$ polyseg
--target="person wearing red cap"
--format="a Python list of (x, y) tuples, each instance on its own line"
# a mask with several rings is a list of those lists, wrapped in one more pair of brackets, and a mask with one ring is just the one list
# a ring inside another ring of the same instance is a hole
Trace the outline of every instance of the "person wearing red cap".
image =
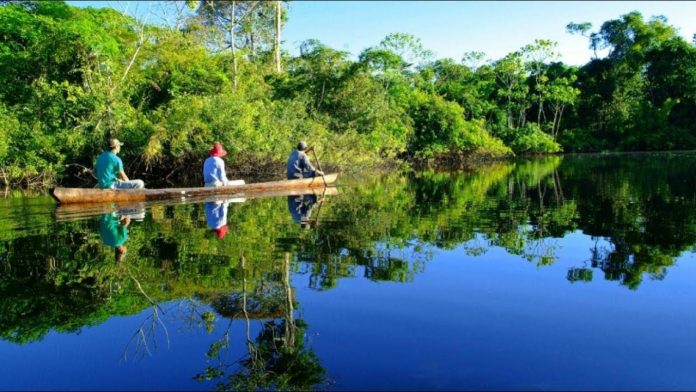
[(213, 147), (209, 152), (209, 157), (204, 161), (203, 170), (203, 175), (206, 188), (207, 187), (211, 187), (224, 186), (229, 184), (229, 180), (227, 178), (225, 170), (225, 164), (222, 158), (228, 154), (226, 152), (220, 143), (215, 143)]

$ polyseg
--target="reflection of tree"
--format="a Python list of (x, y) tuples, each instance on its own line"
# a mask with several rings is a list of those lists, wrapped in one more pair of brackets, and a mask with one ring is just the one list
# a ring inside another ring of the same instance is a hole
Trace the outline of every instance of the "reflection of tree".
[[(210, 236), (202, 205), (152, 206), (144, 220), (128, 232), (129, 258), (124, 262), (153, 302), (213, 298), (223, 293), (245, 293), (248, 311), (268, 311), (267, 318), (279, 318), (285, 306), (274, 257), (287, 251), (294, 255), (293, 273), (308, 275), (310, 288), (328, 290), (348, 277), (407, 282), (417, 279), (437, 250), (461, 247), (472, 255), (484, 254), (489, 247), (498, 246), (529, 261), (542, 265), (554, 262), (558, 238), (578, 230), (600, 242), (587, 252), (587, 265), (574, 266), (568, 277), (571, 281), (586, 280), (589, 272), (637, 289), (646, 275), (660, 280), (683, 252), (695, 250), (696, 238), (695, 155), (667, 154), (659, 155), (584, 157), (558, 157), (501, 163), (464, 173), (425, 171), (404, 176), (392, 175), (366, 176), (353, 186), (345, 186), (339, 195), (321, 208), (321, 225), (310, 231), (288, 224), (286, 199), (257, 200), (229, 210), (230, 232), (222, 241)], [(5, 200), (9, 207), (0, 210), (0, 338), (20, 344), (40, 339), (50, 331), (78, 332), (82, 326), (98, 324), (113, 316), (139, 313), (153, 306), (134, 282), (113, 260), (113, 253), (100, 242), (97, 220), (53, 222), (46, 211), (18, 200)], [(242, 294), (226, 298), (230, 309), (239, 309)], [(250, 261), (242, 269), (238, 264), (242, 254)], [(189, 317), (201, 323), (203, 309)], [(18, 211), (19, 216), (8, 215), (8, 210)]]
[[(246, 261), (244, 257), (240, 258), (242, 271), (242, 292), (216, 298), (212, 305), (221, 314), (231, 318), (222, 338), (212, 344), (207, 354), (208, 358), (218, 360), (217, 366), (210, 366), (195, 377), (198, 381), (211, 380), (219, 380), (217, 385), (219, 390), (257, 390), (261, 389), (298, 390), (308, 390), (319, 384), (323, 383), (325, 370), (321, 365), (316, 354), (305, 346), (306, 340), (305, 335), (308, 325), (301, 319), (295, 319), (293, 290), (290, 284), (290, 254), (286, 253), (283, 263), (282, 290), (262, 290), (251, 296), (247, 296), (245, 267)], [(221, 355), (223, 350), (229, 348), (231, 321), (241, 315), (246, 323), (246, 339), (247, 354), (242, 358), (229, 364), (225, 363)], [(255, 339), (251, 340), (251, 318), (266, 318), (276, 316), (279, 310), (279, 317), (261, 322), (261, 330)]]

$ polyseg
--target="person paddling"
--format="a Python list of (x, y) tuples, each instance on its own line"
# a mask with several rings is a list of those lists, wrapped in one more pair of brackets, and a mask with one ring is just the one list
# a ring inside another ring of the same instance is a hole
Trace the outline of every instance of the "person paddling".
[(203, 170), (204, 183), (206, 187), (216, 187), (229, 185), (230, 182), (227, 178), (225, 170), (225, 164), (222, 158), (228, 154), (226, 152), (220, 143), (215, 143), (213, 147), (209, 152), (209, 157), (204, 161)]
[(307, 142), (300, 141), (297, 146), (296, 150), (292, 152), (287, 162), (286, 173), (288, 179), (293, 179), (310, 178), (324, 175), (323, 171), (315, 169), (311, 163), (306, 153), (312, 150), (314, 147), (308, 148)]
[(143, 180), (130, 180), (124, 171), (122, 160), (117, 156), (123, 144), (117, 139), (113, 138), (109, 140), (109, 150), (103, 152), (98, 158), (95, 165), (95, 169), (99, 187), (102, 189), (141, 189), (145, 186)]

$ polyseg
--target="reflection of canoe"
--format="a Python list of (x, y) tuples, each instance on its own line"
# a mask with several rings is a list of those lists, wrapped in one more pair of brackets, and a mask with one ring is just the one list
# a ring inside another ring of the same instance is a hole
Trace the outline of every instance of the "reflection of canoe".
[(50, 194), (61, 203), (84, 203), (130, 201), (144, 201), (205, 196), (260, 192), (307, 188), (323, 187), (327, 184), (334, 183), (338, 174), (334, 173), (325, 176), (305, 179), (279, 181), (238, 185), (232, 185), (221, 187), (173, 188), (165, 189), (133, 189), (123, 190), (76, 188), (52, 188)]
[(276, 190), (248, 193), (240, 193), (225, 195), (202, 196), (192, 197), (183, 199), (171, 199), (159, 200), (148, 202), (135, 202), (131, 201), (121, 202), (92, 203), (86, 204), (79, 203), (67, 204), (61, 204), (57, 206), (55, 212), (56, 220), (60, 221), (71, 220), (76, 220), (117, 211), (130, 210), (136, 210), (141, 211), (152, 206), (163, 205), (173, 205), (222, 201), (223, 202), (239, 203), (251, 199), (286, 196), (313, 194), (317, 195), (334, 196), (338, 194), (337, 187), (327, 187), (325, 188), (312, 188), (294, 189)]

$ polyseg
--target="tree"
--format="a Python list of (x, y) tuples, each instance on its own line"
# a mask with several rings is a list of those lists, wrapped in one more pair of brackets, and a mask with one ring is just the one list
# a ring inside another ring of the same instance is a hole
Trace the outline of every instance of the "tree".
[(519, 52), (514, 52), (501, 59), (494, 63), (494, 70), (498, 86), (497, 95), (503, 99), (504, 103), (504, 107), (507, 113), (507, 125), (508, 129), (514, 129), (524, 126), (526, 115), (526, 110), (528, 106), (526, 99), (528, 88), (524, 71), (523, 55)]
[(538, 39), (532, 44), (525, 46), (520, 50), (525, 62), (525, 66), (533, 80), (533, 85), (532, 90), (536, 92), (535, 101), (537, 108), (537, 126), (541, 127), (542, 116), (545, 117), (544, 106), (544, 98), (546, 94), (545, 90), (547, 87), (548, 78), (546, 75), (547, 66), (546, 61), (557, 59), (559, 55), (556, 51), (557, 43), (552, 41)]
[[(206, 25), (213, 27), (224, 37), (221, 49), (229, 49), (232, 55), (233, 69), (233, 89), (238, 89), (238, 55), (237, 50), (245, 44), (251, 45), (253, 54), (258, 44), (254, 37), (259, 36), (254, 31), (267, 29), (271, 27), (271, 22), (267, 15), (269, 3), (261, 0), (201, 0), (197, 9), (197, 14)], [(279, 41), (280, 26), (276, 15), (276, 36)]]
[(410, 34), (404, 33), (393, 33), (386, 36), (377, 47), (382, 49), (387, 50), (399, 56), (405, 63), (407, 69), (412, 70), (422, 65), (428, 61), (433, 57), (433, 53), (429, 50), (425, 49), (422, 44), (420, 39)]

